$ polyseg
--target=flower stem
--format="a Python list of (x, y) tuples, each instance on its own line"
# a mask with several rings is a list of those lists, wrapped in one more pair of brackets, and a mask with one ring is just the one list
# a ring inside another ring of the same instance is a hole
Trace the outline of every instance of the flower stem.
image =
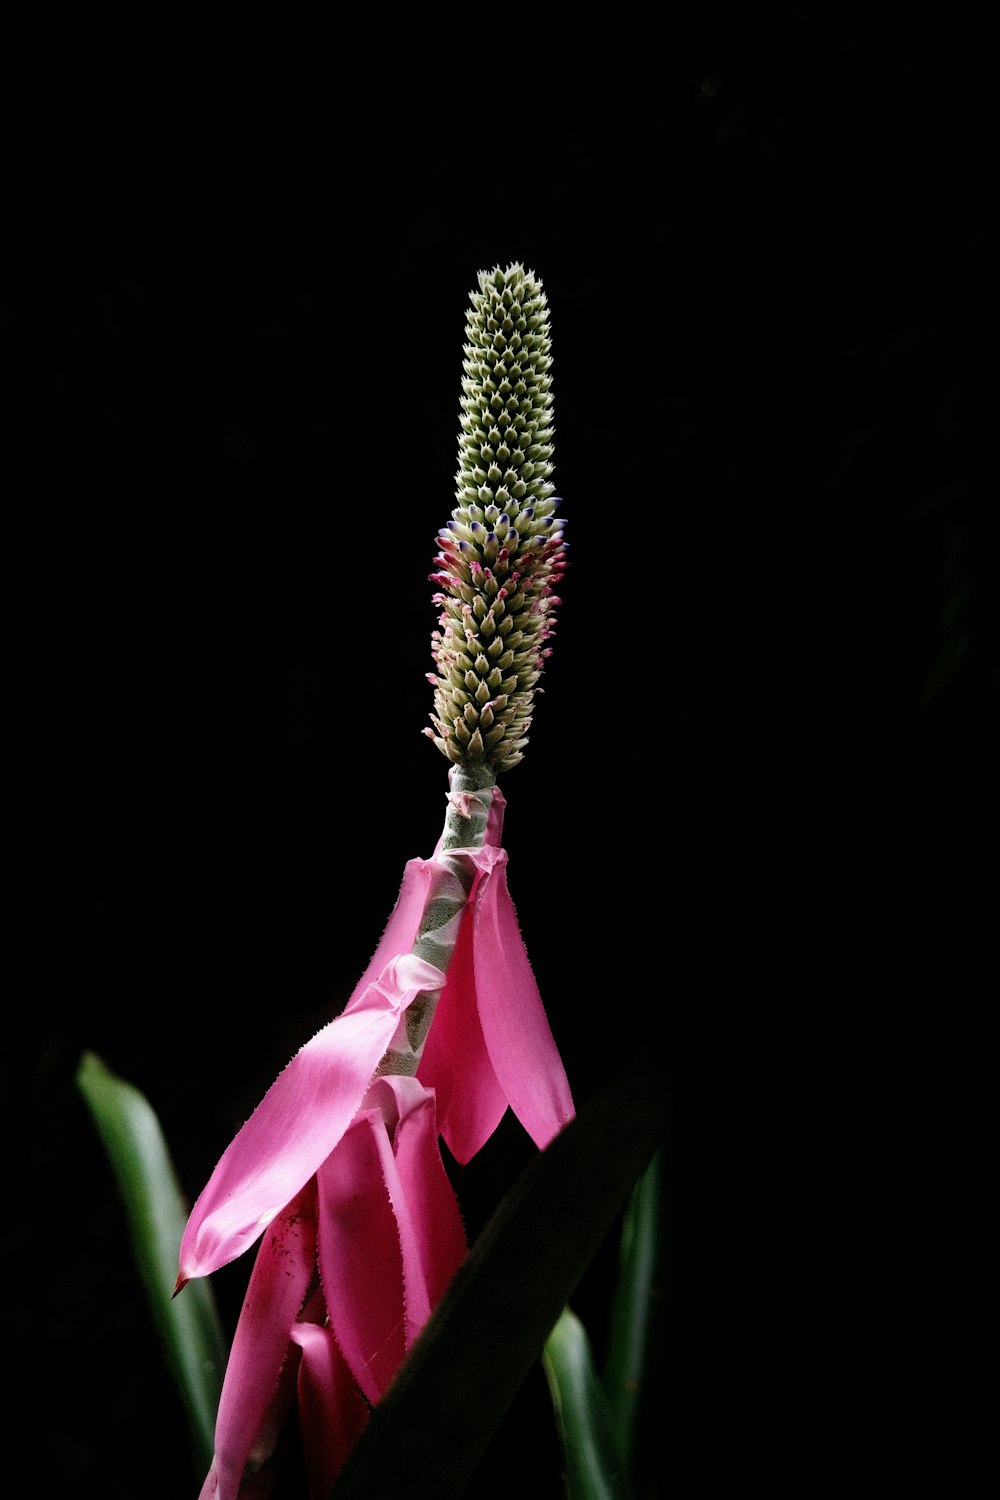
[(453, 767), (450, 773), (450, 792), (441, 852), (459, 848), (480, 847), (483, 841), (492, 800), (492, 790), (496, 782), (495, 768), (481, 762)]
[[(455, 851), (480, 847), (484, 842), (496, 776), (494, 768), (480, 763), (453, 767), (450, 774), (450, 790), (443, 834), (435, 859), (441, 873), (431, 890), (412, 949), (414, 955), (447, 973), (474, 875), (471, 863)], [(441, 991), (425, 992), (410, 1004), (377, 1070), (377, 1075), (415, 1075)]]

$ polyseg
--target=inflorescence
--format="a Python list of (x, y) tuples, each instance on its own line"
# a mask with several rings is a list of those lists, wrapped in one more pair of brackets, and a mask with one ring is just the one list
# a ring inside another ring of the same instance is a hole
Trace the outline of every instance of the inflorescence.
[(440, 586), (432, 601), (441, 609), (432, 639), (437, 672), (427, 674), (435, 689), (432, 727), (424, 731), (453, 763), (499, 773), (521, 761), (532, 714), (533, 693), (550, 650), (545, 644), (554, 627), (555, 587), (566, 568), (565, 546), (551, 481), (553, 444), (550, 339), (546, 295), (534, 275), (516, 263), (479, 274), (479, 291), (472, 291), (464, 350), (456, 505), (447, 526), (441, 530), (432, 581)]

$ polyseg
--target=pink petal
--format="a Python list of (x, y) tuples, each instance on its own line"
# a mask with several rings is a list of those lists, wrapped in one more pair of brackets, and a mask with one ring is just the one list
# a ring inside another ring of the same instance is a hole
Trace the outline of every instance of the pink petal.
[(211, 1474), (202, 1495), (217, 1496), (217, 1500), (238, 1500), (245, 1469), (255, 1472), (271, 1455), (293, 1401), (293, 1370), (285, 1370), (291, 1332), (308, 1293), (316, 1266), (316, 1191), (312, 1183), (274, 1220), (261, 1241), (236, 1329), (223, 1384), (216, 1423), (214, 1473), (216, 1489), (208, 1488)]
[(492, 800), (488, 816), (484, 840), (485, 844), (499, 849), (502, 845), (502, 833), (506, 801), (499, 787), (494, 786)]
[(218, 1486), (218, 1475), (214, 1458), (199, 1494), (198, 1500), (216, 1500), (219, 1493)]
[[(238, 1500), (270, 1500), (277, 1477), (277, 1460), (256, 1473), (245, 1475), (238, 1494)], [(199, 1500), (218, 1500), (219, 1492), (217, 1473), (213, 1462), (199, 1495)]]
[[(434, 1096), (416, 1078), (395, 1076), (375, 1079), (365, 1102), (378, 1103), (384, 1090), (392, 1090), (398, 1117), (392, 1135), (392, 1148), (399, 1193), (391, 1195), (399, 1229), (403, 1258), (404, 1284), (408, 1310), (408, 1347), (420, 1329), (413, 1315), (418, 1299), (432, 1311), (465, 1257), (467, 1245), (459, 1207), (440, 1154)], [(389, 1113), (383, 1104), (383, 1119)]]
[(521, 934), (506, 878), (506, 851), (489, 846), (471, 852), (482, 877), (474, 891), (473, 956), (478, 1013), (487, 1050), (496, 1078), (509, 1104), (537, 1146), (543, 1149), (574, 1115), (574, 1105), (563, 1065), (551, 1032)]
[(413, 946), (425, 907), (443, 873), (431, 860), (414, 859), (407, 862), (397, 899), (374, 954), (345, 1007), (343, 1014), (350, 1012), (360, 1003), (369, 985), (375, 981), (389, 962), (399, 955), (409, 953)]
[(356, 1381), (372, 1404), (379, 1401), (466, 1251), (459, 1211), (439, 1153), (433, 1098), (415, 1078), (387, 1077), (375, 1079), (356, 1120), (319, 1173), (319, 1264), (331, 1325)]
[(181, 1244), (179, 1285), (191, 1277), (210, 1273), (239, 1255), (308, 1181), (341, 1138), (355, 1114), (376, 1067), (396, 1029), (399, 1016), (419, 993), (441, 989), (445, 975), (433, 966), (407, 953), (391, 959), (373, 980), (356, 990), (347, 1010), (321, 1030), (293, 1057), (222, 1157), (192, 1210)]
[(508, 1103), (537, 1144), (543, 1147), (575, 1113), (570, 1090), (526, 952), (506, 880), (507, 855), (500, 845), (506, 801), (494, 786), (483, 847), (451, 851), (468, 857), (476, 867), (469, 903), (418, 1071), (419, 1078), (437, 1093), (439, 1129), (455, 1159), (464, 1164), (474, 1156), (497, 1127)]
[(438, 1109), (438, 1128), (454, 1158), (465, 1165), (493, 1134), (507, 1107), (507, 1100), (494, 1071), (484, 1038), (477, 1004), (473, 959), (473, 911), (471, 902), (463, 918), (446, 982), (430, 1028), (418, 1072), (419, 1079), (436, 1093)]
[(293, 1328), (291, 1336), (302, 1352), (298, 1375), (298, 1417), (311, 1500), (327, 1500), (335, 1480), (368, 1422), (369, 1409), (356, 1385), (330, 1328), (311, 1323), (300, 1323)]
[(354, 1377), (369, 1402), (376, 1403), (389, 1383), (405, 1352), (405, 1323), (402, 1258), (398, 1232), (382, 1174), (378, 1137), (386, 1134), (380, 1111), (376, 1109), (362, 1110), (317, 1175), (319, 1191), (318, 1260), (332, 1329)]

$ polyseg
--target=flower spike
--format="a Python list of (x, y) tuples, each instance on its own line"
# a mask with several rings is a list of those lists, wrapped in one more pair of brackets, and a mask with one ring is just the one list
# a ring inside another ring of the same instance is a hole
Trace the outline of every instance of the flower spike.
[(434, 730), (425, 730), (451, 762), (444, 826), (431, 857), (407, 861), (399, 894), (376, 950), (345, 1007), (297, 1051), (224, 1153), (192, 1208), (180, 1245), (178, 1285), (213, 1272), (259, 1243), (217, 1413), (215, 1455), (199, 1500), (267, 1500), (288, 1422), (296, 1412), (311, 1496), (326, 1497), (356, 1440), (466, 1255), (465, 1229), (438, 1141), (463, 1165), (485, 1145), (509, 1107), (540, 1150), (574, 1117), (572, 1094), (533, 974), (507, 883), (507, 853), (502, 844), (505, 803), (496, 775), (520, 762), (558, 600), (553, 590), (565, 567), (561, 520), (554, 515), (549, 337), (545, 296), (534, 275), (517, 264), (481, 273), (468, 318), (457, 505), (439, 540), (438, 572)]
[(550, 340), (546, 294), (535, 275), (516, 263), (481, 274), (467, 315), (456, 502), (451, 521), (441, 530), (433, 580), (438, 586), (439, 623), (432, 637), (437, 673), (428, 675), (435, 688), (432, 727), (424, 731), (453, 764), (491, 769), (494, 775), (520, 762), (531, 722), (533, 692), (540, 676), (559, 601), (553, 590), (566, 568), (562, 528), (551, 483), (553, 443)]

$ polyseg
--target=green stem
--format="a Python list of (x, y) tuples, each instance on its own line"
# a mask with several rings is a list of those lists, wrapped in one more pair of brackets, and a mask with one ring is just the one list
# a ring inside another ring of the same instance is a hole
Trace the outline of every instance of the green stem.
[[(480, 765), (454, 767), (451, 776), (451, 788), (440, 848), (436, 857), (441, 872), (432, 886), (412, 949), (413, 954), (447, 973), (473, 879), (473, 866), (468, 858), (452, 855), (449, 851), (481, 847), (484, 840), (496, 777), (493, 767)], [(380, 1075), (415, 1075), (441, 991), (422, 993), (408, 1008), (376, 1072)]]

